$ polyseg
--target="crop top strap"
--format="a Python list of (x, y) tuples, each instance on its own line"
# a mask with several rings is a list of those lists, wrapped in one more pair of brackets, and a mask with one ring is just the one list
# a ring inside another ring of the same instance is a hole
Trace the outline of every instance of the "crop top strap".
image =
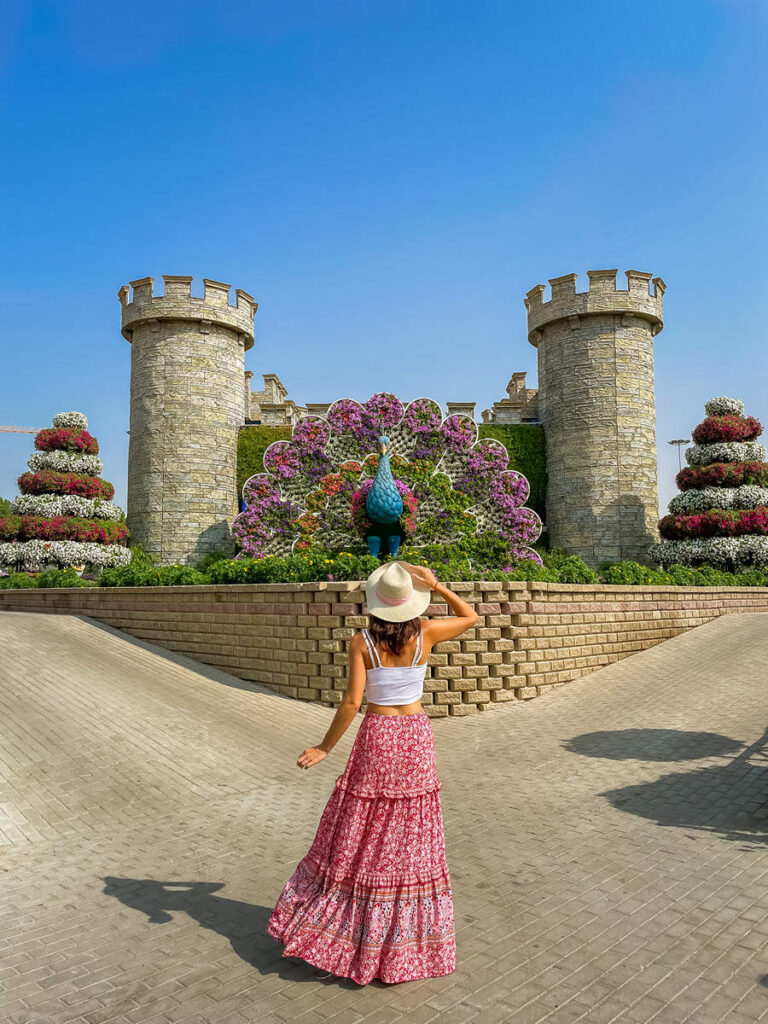
[(413, 659), (411, 665), (416, 666), (419, 662), (421, 658), (423, 650), (423, 635), (420, 629), (417, 638)]
[(362, 629), (362, 635), (368, 650), (371, 661), (374, 668), (381, 667), (381, 662), (378, 653), (374, 645), (367, 629)]

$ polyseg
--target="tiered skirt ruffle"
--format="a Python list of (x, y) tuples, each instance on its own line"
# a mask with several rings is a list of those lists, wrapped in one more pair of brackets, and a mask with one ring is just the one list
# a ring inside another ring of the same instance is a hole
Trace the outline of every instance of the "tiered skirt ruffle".
[(313, 843), (288, 880), (268, 921), (267, 933), (284, 944), (282, 956), (296, 956), (317, 967), (365, 985), (375, 978), (391, 983), (449, 974), (456, 969), (454, 912), (439, 792), (442, 784), (436, 775), (432, 724), (424, 711), (413, 715), (365, 714), (344, 771), (337, 779), (320, 820)]

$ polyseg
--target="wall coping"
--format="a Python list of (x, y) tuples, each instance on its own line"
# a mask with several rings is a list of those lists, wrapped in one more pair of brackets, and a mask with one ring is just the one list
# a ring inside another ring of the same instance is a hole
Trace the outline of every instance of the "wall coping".
[[(56, 595), (94, 593), (166, 593), (174, 596), (187, 593), (203, 594), (282, 593), (335, 593), (346, 594), (363, 591), (364, 581), (321, 581), (290, 584), (276, 584), (260, 583), (78, 588), (21, 588), (0, 592), (18, 594), (24, 593)], [(760, 593), (768, 591), (767, 587), (737, 586), (708, 586), (556, 583), (540, 581), (479, 581), (447, 583), (450, 588), (458, 593), (475, 591), (492, 592), (547, 592), (568, 594), (595, 593), (609, 595), (647, 593), (660, 593), (700, 595), (705, 594)]]

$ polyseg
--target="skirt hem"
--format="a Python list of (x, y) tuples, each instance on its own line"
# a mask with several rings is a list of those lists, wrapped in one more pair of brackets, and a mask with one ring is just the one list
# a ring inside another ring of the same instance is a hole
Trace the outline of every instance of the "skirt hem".
[(446, 976), (456, 971), (456, 967), (452, 966), (447, 970), (435, 970), (429, 973), (417, 974), (404, 979), (390, 980), (378, 973), (368, 980), (362, 980), (354, 974), (341, 974), (334, 971), (320, 951), (307, 954), (289, 953), (286, 949), (284, 940), (277, 935), (268, 926), (267, 933), (282, 946), (281, 957), (298, 959), (321, 970), (330, 971), (335, 977), (348, 978), (362, 987), (374, 980), (378, 980), (385, 984), (401, 984), (408, 981), (428, 979), (434, 977)]

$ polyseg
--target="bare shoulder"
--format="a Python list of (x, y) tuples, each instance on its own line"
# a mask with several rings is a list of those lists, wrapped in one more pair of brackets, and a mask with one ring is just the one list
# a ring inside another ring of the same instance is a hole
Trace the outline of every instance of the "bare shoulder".
[(364, 640), (362, 632), (356, 632), (350, 641), (350, 651), (355, 652), (362, 651), (364, 644)]
[(420, 620), (421, 626), (421, 630), (423, 635), (425, 639), (428, 639), (433, 631), (434, 627), (434, 620), (429, 618), (423, 618)]

